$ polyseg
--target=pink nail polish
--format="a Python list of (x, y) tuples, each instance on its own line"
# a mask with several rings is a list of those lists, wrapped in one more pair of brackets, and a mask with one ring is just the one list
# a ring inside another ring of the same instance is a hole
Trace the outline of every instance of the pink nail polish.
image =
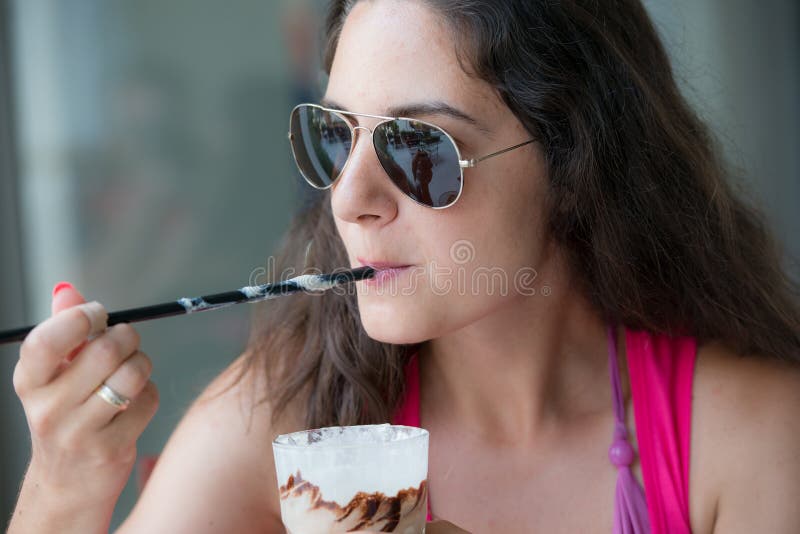
[(58, 283), (54, 286), (52, 293), (52, 296), (55, 297), (57, 293), (64, 289), (69, 288), (73, 288), (72, 284), (68, 282), (63, 281)]

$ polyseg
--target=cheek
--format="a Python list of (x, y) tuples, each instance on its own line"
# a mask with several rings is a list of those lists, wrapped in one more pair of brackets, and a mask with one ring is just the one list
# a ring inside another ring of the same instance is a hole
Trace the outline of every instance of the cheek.
[(440, 255), (444, 250), (450, 260), (466, 267), (512, 269), (525, 266), (534, 266), (541, 257), (546, 238), (545, 203), (542, 180), (535, 176), (521, 176), (509, 169), (502, 169), (496, 173), (475, 178), (465, 185), (464, 203), (453, 207), (463, 213), (454, 224), (441, 225), (441, 238), (438, 244)]
[(350, 248), (350, 237), (347, 232), (345, 226), (339, 218), (334, 215), (332, 217), (337, 233), (344, 244), (347, 251), (349, 252)]
[(363, 242), (363, 232), (357, 224), (350, 223), (340, 218), (333, 213), (332, 218), (336, 231), (344, 245), (347, 256), (353, 264), (357, 261), (355, 256), (360, 253), (364, 254), (363, 247), (359, 247)]
[[(481, 194), (485, 196), (487, 202), (491, 202), (491, 213), (486, 216), (490, 223), (486, 225), (486, 233), (496, 235), (495, 240), (486, 240), (494, 245), (496, 257), (505, 257), (510, 263), (520, 262), (528, 264), (540, 257), (542, 248), (547, 240), (546, 199), (548, 186), (545, 168), (536, 151), (533, 156), (521, 157), (517, 158), (528, 164), (514, 166), (513, 161), (483, 181)], [(501, 252), (498, 248), (502, 248), (506, 252)]]

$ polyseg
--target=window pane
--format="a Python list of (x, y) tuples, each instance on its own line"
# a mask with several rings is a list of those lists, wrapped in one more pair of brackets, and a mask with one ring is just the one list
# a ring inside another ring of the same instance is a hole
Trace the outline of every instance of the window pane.
[[(19, 0), (13, 3), (14, 76), (21, 169), (20, 185), (25, 253), (23, 258), (32, 304), (29, 320), (34, 323), (49, 315), (50, 288), (59, 280), (71, 280), (88, 299), (99, 300), (112, 310), (239, 288), (261, 275), (268, 255), (287, 226), (291, 211), (305, 187), (294, 168), (286, 136), (290, 110), (297, 101), (315, 99), (317, 5), (293, 1), (128, 0)], [(162, 393), (161, 409), (139, 442), (140, 454), (157, 454), (188, 405), (205, 384), (240, 353), (245, 343), (252, 307), (240, 306), (225, 310), (140, 324), (144, 349), (155, 362), (153, 377)], [(117, 509), (114, 525), (126, 516), (135, 498), (134, 485), (130, 483)]]

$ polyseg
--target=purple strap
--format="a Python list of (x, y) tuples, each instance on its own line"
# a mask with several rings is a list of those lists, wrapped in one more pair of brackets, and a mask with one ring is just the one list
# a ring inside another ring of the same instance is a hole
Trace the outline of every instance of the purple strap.
[(607, 326), (608, 338), (609, 369), (612, 388), (612, 397), (615, 420), (615, 427), (613, 435), (613, 440), (608, 453), (610, 461), (618, 468), (618, 476), (615, 496), (613, 528), (613, 534), (650, 534), (650, 529), (646, 500), (643, 489), (633, 475), (630, 466), (635, 456), (632, 447), (627, 439), (628, 434), (625, 423), (625, 409), (620, 381), (617, 355), (616, 328), (612, 322)]

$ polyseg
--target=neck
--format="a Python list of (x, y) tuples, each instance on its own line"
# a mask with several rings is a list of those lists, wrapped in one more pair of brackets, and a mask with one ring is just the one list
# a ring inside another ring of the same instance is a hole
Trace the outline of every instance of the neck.
[[(465, 327), (426, 343), (420, 350), (423, 404), (427, 407), (425, 413), (447, 423), (454, 430), (469, 428), (472, 435), (510, 442), (531, 441), (569, 420), (610, 410), (611, 396), (608, 369), (607, 329), (603, 318), (591, 306), (587, 299), (575, 291), (560, 292), (554, 289), (550, 295), (517, 296), (497, 311)], [(552, 276), (543, 277), (554, 288), (570, 288), (578, 285), (557, 276), (564, 269), (548, 269)]]

